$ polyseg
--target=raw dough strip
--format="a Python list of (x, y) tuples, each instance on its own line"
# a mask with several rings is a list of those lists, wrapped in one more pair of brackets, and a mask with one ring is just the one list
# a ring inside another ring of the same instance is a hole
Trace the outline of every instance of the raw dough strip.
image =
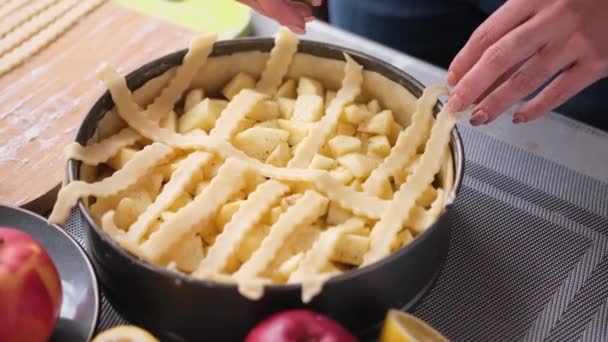
[(260, 246), (233, 276), (239, 283), (246, 282), (248, 278), (254, 278), (266, 268), (274, 258), (284, 242), (292, 233), (300, 227), (311, 224), (319, 217), (325, 213), (328, 203), (328, 199), (314, 191), (308, 190), (303, 196), (298, 199), (294, 205), (289, 207), (286, 212), (281, 215), (276, 223), (273, 224), (268, 235), (263, 239)]
[[(148, 81), (143, 85), (132, 93), (133, 99), (140, 108), (146, 108), (153, 100), (166, 86), (175, 73), (175, 68), (172, 68), (164, 73)], [(114, 107), (102, 117), (97, 126), (97, 130), (95, 136), (100, 139), (104, 139), (113, 134), (116, 130), (127, 126), (126, 122), (119, 116), (115, 107)]]
[(21, 44), (29, 38), (47, 27), (52, 23), (78, 4), (79, 0), (64, 0), (55, 5), (24, 23), (19, 29), (14, 31), (1, 39), (0, 40), (0, 56), (5, 54), (16, 46)]
[(55, 3), (60, 0), (39, 0), (34, 2), (31, 6), (24, 7), (19, 9), (12, 13), (8, 16), (0, 21), (0, 37), (4, 36), (11, 31), (21, 24), (25, 22), (31, 18)]
[(181, 194), (197, 172), (204, 168), (212, 159), (214, 155), (204, 152), (198, 151), (190, 154), (182, 161), (178, 165), (177, 169), (171, 176), (170, 180), (163, 188), (161, 192), (154, 201), (137, 219), (129, 228), (127, 235), (130, 241), (139, 244), (144, 236), (148, 233), (149, 229), (152, 224), (161, 214), (164, 211), (173, 204), (180, 194)]
[(275, 40), (275, 44), (272, 50), (271, 50), (269, 59), (259, 81), (257, 83), (256, 88), (257, 90), (270, 96), (276, 93), (281, 84), (283, 79), (287, 73), (294, 56), (298, 49), (299, 42), (296, 36), (288, 29), (284, 27), (281, 27)]
[(226, 158), (230, 157), (242, 160), (256, 166), (264, 164), (261, 162), (249, 157), (243, 152), (231, 146), (228, 142), (209, 136), (202, 132), (186, 135), (181, 135), (164, 128), (159, 127), (152, 121), (145, 118), (138, 109), (137, 105), (132, 98), (132, 94), (127, 87), (125, 79), (121, 76), (112, 68), (108, 64), (99, 71), (100, 77), (105, 83), (111, 94), (119, 115), (126, 121), (129, 126), (145, 137), (153, 141), (158, 141), (169, 142), (169, 145), (182, 149), (203, 149), (220, 154)]
[(370, 234), (370, 249), (364, 256), (363, 265), (368, 265), (385, 257), (390, 253), (390, 249), (396, 239), (398, 234), (408, 219), (417, 199), (431, 182), (439, 170), (443, 161), (450, 138), (451, 132), (457, 121), (456, 115), (451, 113), (445, 108), (438, 114), (436, 122), (431, 131), (431, 135), (427, 143), (423, 154), (412, 175), (403, 183), (379, 221), (375, 224)]
[(170, 146), (183, 149), (203, 149), (213, 152), (219, 153), (226, 158), (230, 157), (242, 160), (257, 165), (262, 165), (263, 163), (248, 157), (244, 152), (238, 150), (225, 141), (211, 137), (202, 132), (186, 135), (181, 135), (164, 128), (157, 126), (153, 121), (149, 120), (142, 116), (137, 105), (133, 100), (131, 91), (128, 88), (124, 77), (120, 76), (111, 66), (105, 65), (99, 72), (99, 76), (105, 83), (111, 94), (119, 115), (126, 121), (129, 126), (145, 137), (153, 141), (158, 141), (169, 142)]
[(110, 210), (102, 216), (101, 221), (102, 230), (112, 237), (120, 246), (135, 255), (140, 256), (141, 254), (138, 244), (135, 244), (128, 240), (124, 231), (117, 227), (114, 220), (115, 212), (114, 210)]
[(230, 257), (235, 251), (239, 244), (245, 236), (261, 218), (262, 216), (278, 199), (289, 191), (289, 187), (277, 181), (271, 180), (258, 186), (256, 190), (246, 200), (223, 230), (216, 238), (215, 242), (209, 249), (206, 256), (201, 262), (197, 271), (193, 274), (197, 277), (206, 279), (213, 278), (215, 274), (220, 274), (226, 265)]
[[(246, 298), (253, 300), (258, 300), (263, 297), (264, 293), (264, 287), (268, 285), (272, 285), (272, 280), (267, 278), (254, 277), (250, 277), (243, 281), (238, 281), (234, 278), (230, 278), (230, 281), (223, 281), (226, 283), (233, 284), (237, 284), (239, 293)], [(222, 278), (228, 278), (229, 276), (220, 275), (213, 280), (222, 281)]]
[[(275, 45), (272, 50), (268, 61), (259, 81), (256, 86), (257, 90), (268, 95), (274, 95), (281, 84), (297, 51), (299, 42), (296, 36), (288, 29), (282, 27), (279, 32), (275, 40)], [(263, 294), (263, 285), (258, 278), (254, 278), (250, 277), (246, 282), (240, 282), (239, 290), (242, 295), (251, 299), (259, 299)], [(242, 227), (243, 231), (233, 238), (232, 248), (235, 248), (249, 229), (267, 208), (255, 214), (255, 220), (251, 219)], [(290, 189), (287, 186), (275, 180), (270, 180), (259, 187), (279, 190), (280, 189)], [(221, 259), (227, 259), (230, 254), (224, 253), (220, 259), (224, 265), (226, 261)], [(223, 266), (209, 271), (213, 272), (219, 272)], [(266, 203), (271, 203), (270, 196)], [(241, 222), (233, 220), (236, 224)], [(226, 251), (232, 253), (233, 249)]]
[(175, 104), (190, 85), (192, 80), (201, 66), (205, 64), (217, 38), (216, 34), (206, 34), (198, 36), (191, 41), (189, 49), (184, 57), (181, 65), (177, 67), (175, 75), (161, 93), (146, 110), (149, 117), (158, 122), (164, 117), (173, 109)]
[(437, 198), (434, 200), (429, 209), (426, 213), (426, 221), (424, 227), (425, 230), (432, 224), (437, 221), (443, 210), (444, 206), (445, 193), (443, 189), (439, 188), (437, 191)]
[(388, 156), (379, 167), (375, 169), (364, 183), (363, 188), (365, 192), (379, 197), (382, 188), (381, 183), (387, 178), (403, 169), (408, 162), (416, 152), (418, 146), (422, 144), (427, 133), (430, 129), (432, 122), (432, 111), (437, 101), (440, 96), (449, 94), (449, 90), (443, 86), (432, 86), (425, 89), (422, 95), (418, 101), (416, 110), (412, 118), (412, 123), (403, 131), (399, 135), (395, 145)]
[(124, 231), (117, 227), (114, 220), (115, 212), (114, 210), (110, 210), (103, 215), (101, 219), (102, 227), (103, 230), (114, 239), (118, 240), (124, 237)]
[(221, 140), (229, 140), (238, 127), (240, 122), (244, 119), (246, 115), (250, 113), (259, 102), (267, 98), (266, 95), (250, 89), (243, 89), (232, 99), (216, 121), (215, 127), (211, 130), (210, 135)]
[(197, 134), (181, 135), (159, 127), (149, 120), (138, 114), (137, 105), (133, 102), (131, 94), (123, 77), (110, 67), (107, 66), (100, 71), (100, 76), (110, 91), (119, 114), (131, 127), (143, 136), (153, 141), (159, 141), (180, 149), (201, 149), (219, 154), (225, 158), (233, 158), (241, 160), (266, 177), (282, 180), (313, 182), (319, 189), (333, 200), (339, 202), (343, 208), (351, 210), (357, 215), (378, 219), (388, 206), (386, 201), (354, 190), (339, 183), (324, 171), (301, 169), (280, 168), (263, 163), (258, 160), (251, 158), (225, 141), (202, 133)]
[(448, 151), (446, 152), (448, 156), (439, 173), (442, 175), (442, 182), (443, 182), (442, 186), (444, 190), (445, 202), (443, 203), (450, 203), (450, 196), (452, 196), (452, 192), (454, 184), (454, 172), (453, 157), (450, 149), (448, 146)]
[(194, 233), (198, 224), (204, 224), (215, 215), (221, 206), (229, 200), (231, 196), (240, 191), (246, 186), (247, 180), (246, 174), (251, 171), (245, 164), (229, 158), (221, 167), (218, 171), (218, 175), (212, 179), (209, 185), (192, 201), (175, 213), (170, 220), (163, 223), (158, 230), (151, 234), (149, 239), (141, 245), (141, 250), (145, 259), (153, 262), (157, 261), (185, 236)]
[(332, 177), (329, 173), (323, 170), (301, 169), (280, 168), (267, 164), (262, 163), (256, 160), (252, 160), (250, 164), (254, 168), (264, 176), (269, 178), (273, 178), (284, 181), (299, 181), (312, 183), (317, 190), (321, 192), (330, 199), (337, 202), (345, 209), (351, 210), (355, 215), (368, 217), (374, 219), (379, 219), (388, 206), (388, 201), (371, 196), (362, 192), (358, 192), (346, 186), (336, 179)]
[[(143, 85), (139, 88), (132, 92), (132, 99), (136, 104), (139, 111), (150, 106), (155, 98), (157, 97), (162, 90), (166, 88), (167, 85), (175, 75), (175, 69), (172, 69), (148, 81)], [(100, 69), (101, 70), (105, 69), (107, 65), (103, 65)], [(116, 112), (116, 107), (111, 110)]]
[(342, 87), (338, 92), (336, 96), (328, 107), (327, 112), (319, 122), (314, 126), (306, 137), (297, 145), (294, 157), (288, 162), (288, 167), (293, 168), (307, 168), (315, 154), (326, 141), (328, 136), (335, 130), (344, 107), (348, 104), (354, 101), (356, 97), (360, 94), (363, 81), (363, 67), (346, 54), (344, 54), (346, 61), (344, 72), (345, 76), (342, 83)]
[(315, 184), (317, 188), (333, 201), (337, 202), (342, 208), (350, 210), (357, 216), (364, 216), (373, 219), (379, 219), (383, 214), (389, 205), (389, 201), (378, 198), (365, 193), (356, 191), (349, 187), (345, 186), (339, 181), (326, 172), (324, 172), (315, 178)]
[[(169, 142), (170, 146), (183, 149), (203, 149), (220, 154), (226, 158), (232, 158), (239, 159), (255, 167), (265, 164), (255, 159), (249, 157), (243, 152), (233, 147), (227, 142), (218, 138), (209, 136), (202, 132), (186, 135), (182, 135), (163, 128), (159, 127), (153, 122), (140, 115), (139, 109), (137, 105), (133, 100), (132, 95), (126, 84), (125, 78), (120, 75), (109, 65), (105, 65), (99, 72), (99, 76), (106, 85), (110, 92), (119, 114), (131, 127), (143, 136), (153, 141), (158, 141)], [(213, 135), (218, 134), (216, 130)]]
[[(26, 41), (18, 47), (6, 54), (0, 57), (0, 76), (11, 70), (14, 67), (22, 63), (29, 57), (37, 52), (53, 40), (78, 21), (85, 15), (96, 8), (107, 0), (80, 0), (80, 3), (62, 17), (55, 21), (30, 39)], [(34, 20), (39, 17), (35, 17), (31, 20)], [(15, 32), (23, 30), (23, 26), (21, 29)]]
[(437, 189), (437, 198), (432, 202), (431, 206), (427, 211), (423, 208), (418, 206), (413, 208), (404, 226), (410, 228), (412, 232), (420, 233), (424, 232), (428, 227), (437, 220), (442, 211), (445, 197), (443, 189)]
[(5, 0), (4, 3), (0, 4), (0, 20), (4, 20), (6, 16), (27, 4), (27, 2), (23, 0)]
[(50, 224), (57, 224), (65, 222), (70, 214), (70, 210), (74, 207), (80, 198), (89, 196), (104, 197), (115, 194), (123, 190), (136, 183), (151, 169), (165, 160), (173, 153), (173, 149), (170, 147), (161, 143), (153, 143), (135, 154), (132, 159), (127, 162), (123, 168), (117, 171), (111, 176), (95, 183), (88, 183), (81, 181), (72, 182), (61, 188), (52, 212), (48, 220)]
[(130, 128), (125, 128), (116, 134), (95, 144), (84, 146), (74, 142), (65, 147), (65, 152), (67, 159), (72, 159), (79, 160), (88, 165), (92, 165), (94, 166), (107, 161), (119, 152), (123, 148), (133, 144), (141, 138), (139, 134)]
[(319, 277), (319, 274), (324, 266), (328, 263), (340, 238), (345, 234), (354, 232), (364, 227), (364, 221), (358, 218), (353, 218), (340, 225), (332, 227), (321, 233), (318, 239), (313, 245), (305, 254), (297, 269), (290, 275), (288, 283), (302, 283), (302, 302), (307, 303), (321, 291), (323, 283)]
[(169, 83), (175, 76), (176, 72), (176, 68), (172, 68), (164, 73), (148, 81), (141, 87), (133, 91), (133, 100), (142, 108), (148, 108), (153, 102), (155, 98), (159, 96), (163, 89), (165, 89)]
[(212, 278), (206, 279), (221, 283), (234, 285), (237, 284), (238, 286), (239, 293), (245, 297), (251, 300), (259, 300), (263, 296), (264, 292), (264, 287), (274, 284), (271, 279), (258, 277), (253, 278), (248, 278), (246, 282), (242, 282), (238, 283), (231, 275), (219, 274), (214, 274)]

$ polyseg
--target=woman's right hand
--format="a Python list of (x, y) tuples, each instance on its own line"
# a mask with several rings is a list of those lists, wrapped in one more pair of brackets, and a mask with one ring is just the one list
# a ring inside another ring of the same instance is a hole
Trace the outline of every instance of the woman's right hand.
[(282, 25), (287, 27), (295, 33), (302, 34), (305, 32), (305, 26), (307, 22), (314, 20), (311, 6), (320, 6), (323, 0), (306, 0), (307, 3), (288, 0), (237, 0), (240, 2), (249, 6), (261, 14), (275, 20)]
[(461, 112), (476, 102), (471, 121), (473, 125), (486, 124), (494, 120), (502, 113), (550, 81), (538, 95), (518, 108), (514, 115), (513, 123), (522, 123), (537, 119), (547, 112), (559, 106), (597, 80), (608, 77), (608, 41), (605, 36), (608, 31), (608, 0), (509, 0), (477, 29), (469, 41), (456, 57), (449, 68), (448, 84), (455, 86), (447, 106), (454, 112)]

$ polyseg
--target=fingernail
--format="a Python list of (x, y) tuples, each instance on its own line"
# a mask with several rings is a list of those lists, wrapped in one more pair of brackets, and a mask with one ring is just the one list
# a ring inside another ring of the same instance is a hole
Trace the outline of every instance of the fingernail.
[(453, 87), (455, 85), (456, 81), (456, 75), (453, 71), (449, 71), (447, 75), (447, 81), (448, 85)]
[(478, 126), (484, 124), (488, 121), (488, 117), (487, 113), (483, 110), (477, 110), (477, 111), (473, 113), (470, 123), (474, 126)]
[(293, 32), (297, 34), (303, 34), (305, 33), (305, 29), (298, 26), (287, 25), (288, 28)]
[(449, 98), (448, 103), (448, 109), (452, 111), (453, 112), (459, 112), (463, 110), (464, 108), (463, 103), (459, 95), (458, 94), (454, 94)]
[(512, 121), (514, 124), (518, 124), (523, 123), (525, 122), (525, 118), (524, 116), (519, 114), (515, 114), (515, 115)]
[(307, 22), (307, 23), (315, 20), (315, 17), (313, 16), (308, 16), (304, 18), (305, 22)]

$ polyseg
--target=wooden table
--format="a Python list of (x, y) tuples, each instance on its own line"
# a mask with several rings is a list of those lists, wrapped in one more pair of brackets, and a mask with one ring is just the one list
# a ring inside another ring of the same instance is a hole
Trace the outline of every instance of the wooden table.
[(84, 18), (58, 39), (19, 67), (0, 77), (0, 204), (25, 207), (40, 213), (48, 211), (52, 206), (60, 183), (64, 176), (65, 164), (63, 156), (63, 148), (73, 137), (79, 124), (88, 110), (105, 89), (96, 77), (96, 71), (100, 64), (106, 62), (116, 66), (120, 73), (124, 74), (145, 63), (171, 52), (187, 47), (189, 41), (196, 33), (192, 30), (177, 26), (165, 21), (143, 15), (108, 1)]

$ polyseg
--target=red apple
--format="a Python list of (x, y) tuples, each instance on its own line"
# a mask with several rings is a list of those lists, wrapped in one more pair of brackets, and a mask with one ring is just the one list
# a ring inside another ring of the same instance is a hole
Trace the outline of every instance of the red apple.
[(331, 319), (320, 314), (306, 310), (289, 310), (274, 315), (258, 324), (248, 335), (245, 342), (266, 342), (270, 341), (275, 342), (355, 342), (357, 339), (338, 323)]
[(21, 231), (15, 229), (0, 227), (0, 341), (21, 342), (39, 342), (47, 341), (51, 335), (59, 314), (62, 298), (62, 291), (60, 277), (50, 257), (41, 245), (29, 235)]

